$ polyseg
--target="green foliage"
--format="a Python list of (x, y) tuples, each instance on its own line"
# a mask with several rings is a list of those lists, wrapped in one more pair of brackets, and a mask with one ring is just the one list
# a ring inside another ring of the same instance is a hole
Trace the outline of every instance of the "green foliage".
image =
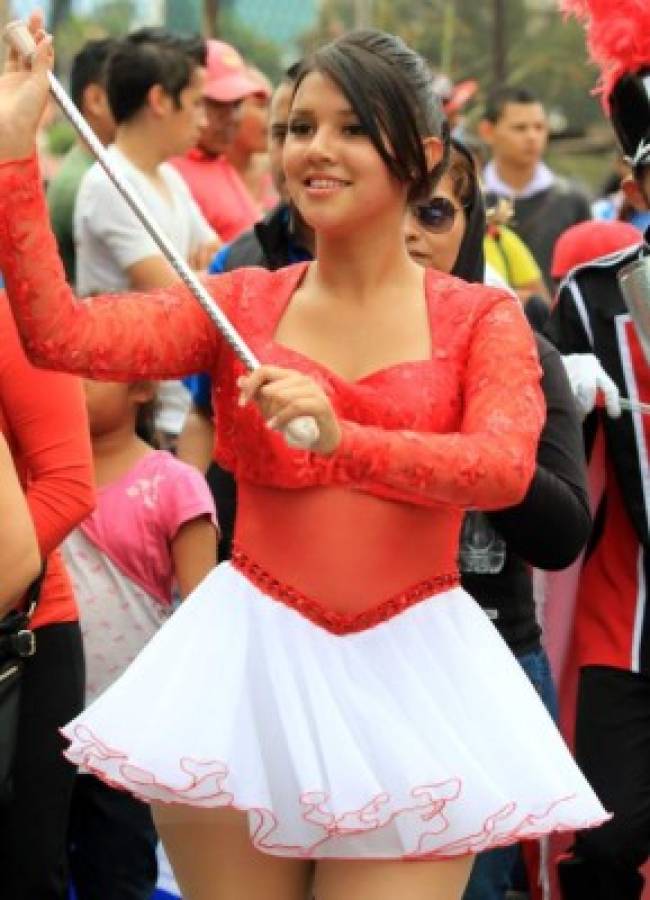
[[(582, 127), (602, 117), (597, 103), (589, 94), (595, 80), (594, 70), (587, 63), (583, 30), (574, 21), (564, 22), (552, 0), (505, 0), (506, 24), (504, 37), (507, 50), (508, 81), (526, 84), (536, 91), (549, 108), (558, 107), (574, 127)], [(477, 78), (484, 94), (494, 82), (494, 1), (487, 0), (373, 0), (372, 15), (374, 26), (400, 35), (408, 44), (416, 49), (438, 70), (443, 60), (452, 79)], [(306, 51), (334, 38), (354, 25), (354, 4), (347, 0), (322, 0), (317, 28), (303, 37), (302, 45)]]
[(47, 131), (47, 148), (50, 154), (57, 157), (65, 155), (75, 142), (76, 134), (72, 126), (68, 121), (60, 120), (53, 123)]
[(262, 35), (244, 23), (231, 11), (226, 9), (221, 14), (219, 20), (219, 37), (237, 48), (247, 62), (260, 69), (274, 84), (280, 80), (283, 70), (282, 49), (275, 43)]
[[(72, 59), (75, 55), (88, 40), (110, 36), (121, 37), (130, 30), (136, 11), (136, 0), (103, 0), (97, 4), (92, 17), (88, 17), (74, 14), (59, 18), (54, 35), (57, 71), (65, 73), (69, 71)], [(55, 10), (52, 6), (52, 19), (54, 20)], [(59, 4), (58, 16), (61, 12), (60, 7), (67, 4)], [(68, 1), (67, 8), (71, 7)]]
[(137, 4), (135, 0), (104, 0), (98, 5), (93, 17), (94, 21), (103, 29), (108, 36), (120, 37), (125, 35), (130, 29), (135, 16)]

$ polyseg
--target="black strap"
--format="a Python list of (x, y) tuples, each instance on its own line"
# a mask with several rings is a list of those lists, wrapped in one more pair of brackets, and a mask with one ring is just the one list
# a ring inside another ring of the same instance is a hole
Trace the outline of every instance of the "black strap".
[(26, 592), (25, 597), (25, 602), (26, 614), (30, 619), (33, 614), (39, 599), (47, 567), (47, 562), (45, 559), (42, 564), (41, 571), (35, 580), (31, 583)]
[(5, 659), (9, 657), (19, 657), (24, 658), (34, 655), (36, 643), (34, 632), (28, 629), (21, 629), (13, 633), (0, 636), (0, 659)]
[(35, 651), (35, 637), (28, 625), (38, 602), (47, 565), (44, 561), (40, 574), (30, 585), (25, 595), (25, 604), (23, 609), (17, 609), (13, 610), (0, 620), (0, 660), (9, 657), (25, 657), (32, 656)]

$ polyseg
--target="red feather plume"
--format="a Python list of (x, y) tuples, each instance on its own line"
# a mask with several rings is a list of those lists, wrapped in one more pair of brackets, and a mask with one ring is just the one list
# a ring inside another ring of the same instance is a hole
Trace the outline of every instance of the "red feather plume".
[(560, 9), (567, 15), (573, 15), (586, 24), (588, 49), (592, 60), (602, 69), (598, 92), (602, 92), (605, 105), (614, 85), (623, 74), (635, 72), (644, 67), (650, 66), (650, 0), (559, 0)]

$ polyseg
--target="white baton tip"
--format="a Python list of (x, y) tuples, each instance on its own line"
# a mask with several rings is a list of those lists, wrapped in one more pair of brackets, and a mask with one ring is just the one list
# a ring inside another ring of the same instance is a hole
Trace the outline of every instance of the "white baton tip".
[(314, 418), (310, 416), (302, 416), (291, 421), (284, 430), (284, 436), (287, 444), (291, 447), (307, 450), (316, 444), (319, 438), (319, 430), (316, 422)]
[(27, 26), (23, 21), (18, 20), (8, 23), (5, 27), (3, 33), (4, 40), (26, 60), (31, 60), (36, 49), (36, 44)]

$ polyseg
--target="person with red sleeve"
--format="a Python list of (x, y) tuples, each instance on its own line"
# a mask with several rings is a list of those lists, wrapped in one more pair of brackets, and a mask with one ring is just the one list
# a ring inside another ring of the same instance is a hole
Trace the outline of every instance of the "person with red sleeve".
[(206, 77), (203, 93), (205, 105), (205, 124), (202, 128), (197, 145), (184, 155), (175, 157), (170, 160), (186, 181), (193, 196), (207, 221), (223, 241), (231, 241), (250, 228), (261, 218), (261, 213), (236, 167), (224, 153), (237, 132), (240, 107), (245, 98), (259, 97), (268, 103), (269, 89), (250, 73), (244, 61), (235, 48), (221, 41), (209, 40), (207, 44)]
[(93, 509), (94, 497), (90, 447), (84, 400), (80, 381), (70, 376), (36, 369), (24, 355), (6, 297), (0, 294), (0, 429), (9, 447), (27, 499), (46, 573), (31, 625), (36, 635), (36, 653), (25, 660), (12, 795), (0, 811), (0, 847), (1, 895), (8, 900), (53, 900), (67, 896), (65, 837), (69, 805), (75, 772), (62, 757), (63, 742), (58, 729), (83, 707), (84, 691), (83, 656), (77, 612), (71, 585), (56, 548), (69, 532)]

